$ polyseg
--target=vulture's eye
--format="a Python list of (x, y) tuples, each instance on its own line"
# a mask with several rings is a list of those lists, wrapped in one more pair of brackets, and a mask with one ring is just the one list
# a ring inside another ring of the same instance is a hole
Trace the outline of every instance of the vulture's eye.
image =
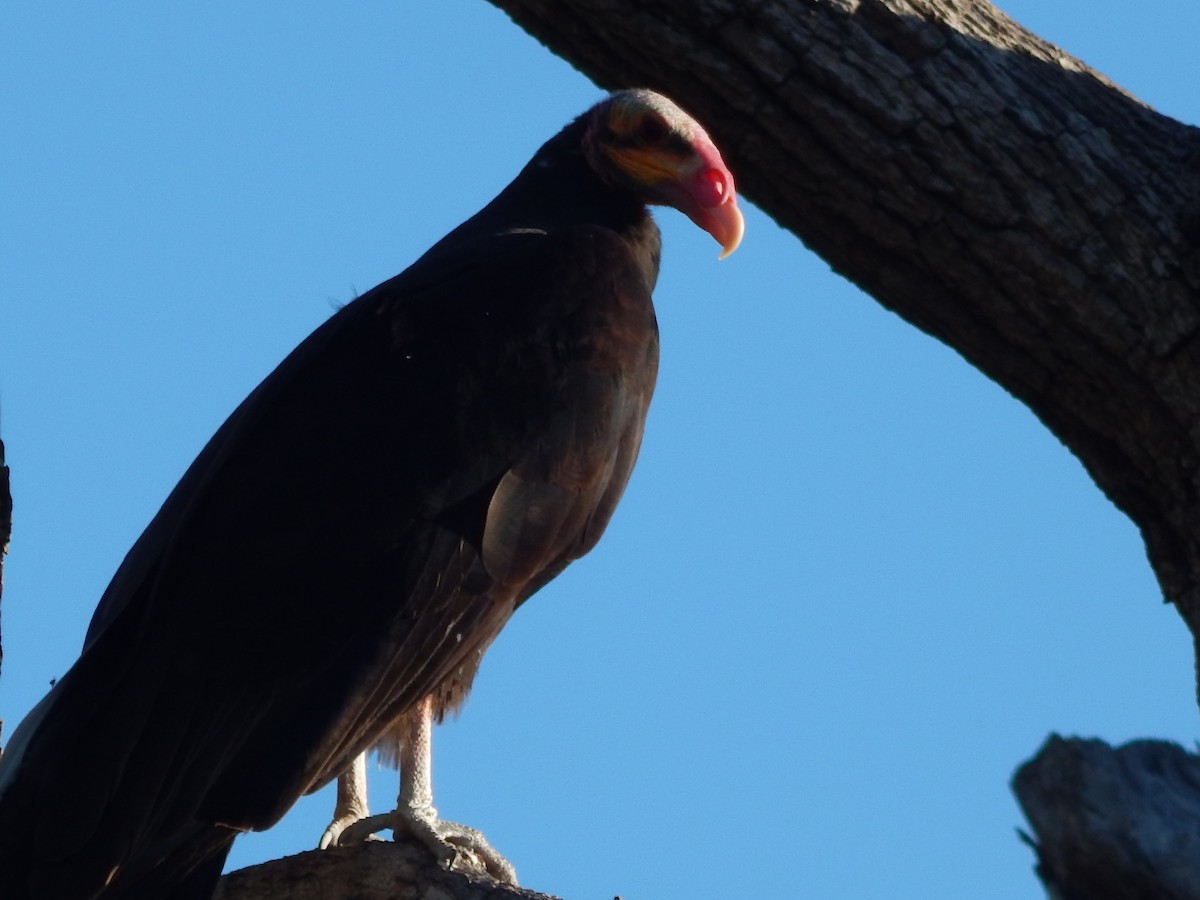
[(635, 134), (639, 142), (645, 145), (657, 145), (662, 143), (667, 135), (667, 126), (658, 116), (650, 115), (643, 118), (636, 127)]

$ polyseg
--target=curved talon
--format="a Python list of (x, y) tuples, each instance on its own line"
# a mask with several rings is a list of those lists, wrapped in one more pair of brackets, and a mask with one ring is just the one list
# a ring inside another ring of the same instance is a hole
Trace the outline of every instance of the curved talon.
[(403, 831), (430, 849), (441, 866), (450, 870), (460, 860), (470, 865), (463, 857), (472, 857), (476, 868), (481, 867), (495, 880), (516, 886), (518, 882), (515, 867), (496, 850), (491, 845), (479, 830), (457, 823), (439, 819), (434, 809), (428, 807), (423, 809), (401, 808), (391, 814), (394, 836)]
[(441, 835), (447, 843), (455, 847), (461, 847), (474, 855), (493, 879), (516, 886), (518, 882), (515, 868), (506, 858), (493, 848), (481, 832), (476, 829), (456, 823), (442, 821), (440, 825), (447, 830)]
[(356, 841), (369, 839), (372, 832), (388, 826), (385, 824), (365, 832), (358, 826), (369, 817), (366, 781), (366, 754), (360, 754), (346, 771), (337, 779), (337, 798), (333, 819), (320, 838), (318, 848), (322, 850)]
[(352, 824), (354, 820), (339, 819), (332, 821), (322, 834), (318, 843), (318, 849), (324, 850), (336, 846), (340, 846), (342, 842), (342, 837), (347, 827)]
[(365, 755), (360, 755), (338, 780), (338, 796), (333, 819), (318, 842), (321, 849), (374, 839), (374, 833), (390, 828), (398, 840), (403, 833), (430, 850), (440, 866), (449, 870), (458, 864), (475, 872), (482, 871), (499, 882), (517, 885), (516, 869), (493, 848), (480, 831), (458, 823), (441, 820), (432, 804), (431, 761), (432, 698), (426, 697), (418, 706), (409, 720), (400, 747), (401, 788), (396, 811), (380, 815), (368, 815)]
[(358, 819), (345, 825), (337, 844), (342, 845), (380, 839), (376, 837), (376, 833), (391, 827), (393, 823), (393, 814), (389, 813), (369, 816)]

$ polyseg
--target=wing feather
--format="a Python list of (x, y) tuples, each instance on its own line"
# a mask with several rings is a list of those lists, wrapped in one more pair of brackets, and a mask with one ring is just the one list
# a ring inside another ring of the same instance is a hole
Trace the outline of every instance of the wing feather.
[[(20, 835), (21, 845), (0, 848), (33, 859), (42, 879), (101, 884), (128, 859), (166, 856), (200, 825), (257, 830), (273, 824), (300, 794), (328, 780), (424, 696), (468, 673), (519, 602), (595, 543), (628, 477), (654, 378), (658, 344), (644, 271), (615, 233), (589, 227), (561, 235), (538, 233), (487, 235), (453, 254), (441, 253), (350, 303), (303, 343), (254, 391), (214, 436), (125, 559), (93, 617), (83, 656), (12, 740), (22, 752), (0, 764), (0, 794), (27, 791), (28, 801), (0, 805), (0, 835)], [(37, 820), (18, 827), (2, 819), (13, 808)]]

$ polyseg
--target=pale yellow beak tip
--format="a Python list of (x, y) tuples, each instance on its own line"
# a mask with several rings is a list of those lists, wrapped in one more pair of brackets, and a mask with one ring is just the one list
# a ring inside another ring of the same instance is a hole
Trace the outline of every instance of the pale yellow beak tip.
[(731, 255), (739, 246), (743, 238), (745, 229), (744, 218), (736, 205), (732, 203), (725, 208), (721, 243), (723, 248), (717, 259), (722, 260)]

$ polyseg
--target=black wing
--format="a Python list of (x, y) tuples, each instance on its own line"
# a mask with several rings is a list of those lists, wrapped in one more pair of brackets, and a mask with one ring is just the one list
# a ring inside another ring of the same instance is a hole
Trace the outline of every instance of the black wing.
[(23, 859), (42, 883), (102, 884), (115, 868), (134, 881), (164, 858), (183, 871), (232, 832), (204, 835), (216, 825), (239, 831), (272, 825), (301, 794), (330, 779), (398, 717), (494, 637), (514, 606), (598, 540), (633, 466), (657, 364), (657, 338), (646, 275), (622, 238), (602, 228), (578, 228), (563, 234), (516, 233), (483, 238), (454, 254), (441, 252), (346, 306), (295, 350), (221, 427), (130, 552), (97, 609), (82, 657), (15, 735), (0, 778), (0, 860)]

